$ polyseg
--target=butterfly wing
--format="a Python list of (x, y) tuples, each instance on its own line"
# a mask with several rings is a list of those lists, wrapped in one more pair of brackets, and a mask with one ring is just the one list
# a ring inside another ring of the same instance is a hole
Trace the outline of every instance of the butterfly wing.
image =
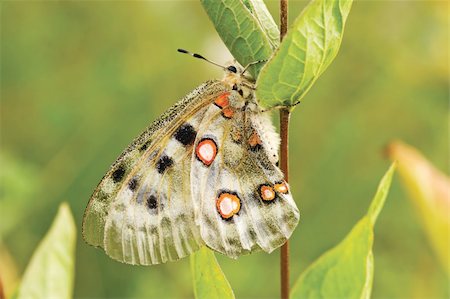
[(203, 244), (198, 227), (195, 223), (195, 211), (192, 199), (190, 177), (193, 146), (198, 127), (210, 103), (226, 89), (220, 81), (208, 81), (200, 86), (171, 108), (158, 119), (129, 146), (111, 167), (94, 192), (86, 209), (83, 221), (83, 237), (91, 245), (102, 247), (108, 255), (119, 261), (132, 264), (151, 265), (179, 259), (195, 251)]
[(291, 235), (299, 220), (299, 213), (282, 173), (274, 164), (277, 159), (278, 142), (274, 136), (278, 136), (267, 116), (260, 113), (249, 112), (235, 103), (243, 102), (235, 99), (240, 96), (233, 91), (228, 98), (229, 105), (225, 107), (211, 105), (205, 114), (200, 125), (195, 143), (195, 154), (192, 159), (191, 177), (192, 191), (198, 213), (196, 221), (200, 228), (201, 237), (209, 247), (228, 256), (235, 258), (243, 254), (260, 249), (270, 252), (282, 245)]

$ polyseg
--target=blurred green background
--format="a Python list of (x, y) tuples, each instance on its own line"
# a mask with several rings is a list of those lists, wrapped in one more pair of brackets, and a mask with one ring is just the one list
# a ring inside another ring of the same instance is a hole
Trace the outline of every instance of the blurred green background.
[[(1, 216), (1, 268), (8, 276), (21, 275), (39, 241), (48, 229), (60, 202), (69, 201), (80, 231), (83, 212), (93, 190), (110, 165), (132, 139), (169, 106), (206, 79), (222, 77), (221, 69), (176, 53), (179, 47), (199, 52), (219, 63), (231, 59), (198, 1), (5, 1), (0, 3), (1, 123)], [(290, 147), (291, 187), (303, 217), (291, 240), (292, 280), (322, 253), (340, 241), (366, 210), (380, 178), (390, 164), (383, 156), (383, 148), (392, 139), (399, 138), (421, 150), (438, 168), (448, 173), (449, 59), (449, 3), (445, 1), (356, 1), (350, 14), (340, 52), (335, 61), (317, 82), (292, 115)], [(375, 261), (374, 298), (449, 298), (448, 280), (432, 251), (404, 191), (396, 178), (375, 232)], [(149, 267), (128, 266), (111, 260), (100, 250), (86, 245), (79, 236), (76, 257), (75, 297), (156, 298), (188, 298), (193, 296), (189, 260)], [(216, 255), (238, 298), (273, 298), (279, 295), (278, 251), (270, 255), (259, 253), (233, 260)], [(306, 2), (290, 1), (291, 22), (300, 13)], [(278, 2), (267, 2), (272, 13), (278, 20)]]

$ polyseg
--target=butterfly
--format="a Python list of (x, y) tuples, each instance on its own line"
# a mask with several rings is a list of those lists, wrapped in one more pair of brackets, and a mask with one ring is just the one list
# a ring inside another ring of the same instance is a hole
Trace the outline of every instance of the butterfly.
[[(283, 174), (277, 166), (278, 156), (279, 136), (272, 125), (269, 112), (264, 112), (255, 97), (255, 82), (245, 74), (247, 69), (237, 65), (224, 66), (225, 75), (222, 80), (213, 80), (203, 83), (166, 111), (129, 145), (112, 165), (91, 196), (83, 218), (83, 237), (88, 244), (102, 248), (113, 259), (130, 264), (151, 265), (174, 261), (187, 256), (204, 246), (233, 258), (255, 251), (262, 250), (269, 253), (284, 244), (291, 235), (299, 220), (299, 213)], [(178, 51), (209, 61), (202, 56), (183, 50)]]

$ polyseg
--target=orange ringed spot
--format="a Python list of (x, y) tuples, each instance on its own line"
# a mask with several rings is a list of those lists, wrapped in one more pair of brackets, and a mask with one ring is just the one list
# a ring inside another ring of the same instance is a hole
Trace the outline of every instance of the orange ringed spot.
[(285, 194), (289, 192), (289, 188), (286, 182), (284, 180), (283, 182), (275, 184), (274, 187), (276, 191), (280, 193)]
[(196, 148), (196, 155), (199, 160), (204, 164), (208, 166), (213, 162), (216, 156), (217, 152), (217, 148), (216, 144), (212, 139), (206, 138), (199, 142)]
[(221, 193), (216, 201), (216, 206), (219, 213), (222, 217), (222, 218), (227, 219), (231, 218), (234, 214), (238, 213), (240, 209), (240, 201), (238, 197), (234, 194), (223, 192), (225, 193)]
[(223, 108), (222, 111), (223, 116), (227, 118), (232, 118), (233, 114), (234, 116), (234, 112), (233, 109), (229, 106), (227, 106)]
[(275, 193), (274, 189), (270, 186), (266, 185), (262, 185), (260, 188), (260, 194), (262, 199), (268, 201), (272, 200), (274, 199), (276, 194)]
[(229, 106), (229, 102), (228, 97), (230, 94), (229, 92), (226, 92), (218, 96), (214, 102), (219, 108), (223, 108)]
[(248, 141), (250, 146), (252, 147), (256, 147), (258, 145), (262, 145), (262, 142), (259, 136), (256, 132), (253, 132)]

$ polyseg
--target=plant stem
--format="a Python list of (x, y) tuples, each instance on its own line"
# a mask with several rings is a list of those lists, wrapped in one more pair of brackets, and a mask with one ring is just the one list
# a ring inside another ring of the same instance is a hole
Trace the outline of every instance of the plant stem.
[[(286, 181), (288, 182), (289, 173), (288, 146), (288, 135), (290, 114), (290, 110), (287, 108), (280, 109), (280, 135), (281, 139), (280, 150), (280, 165)], [(289, 299), (289, 284), (290, 280), (289, 265), (289, 241), (287, 240), (285, 244), (281, 247), (280, 258), (281, 294), (281, 299)], [(280, 41), (282, 41), (287, 32), (288, 20), (288, 0), (280, 0)]]
[(280, 0), (280, 40), (281, 42), (286, 34), (288, 25), (288, 0)]
[[(288, 135), (290, 114), (290, 110), (288, 108), (284, 108), (280, 110), (280, 135), (281, 139), (280, 150), (280, 165), (281, 169), (284, 174), (285, 179), (288, 183), (289, 170), (288, 163)], [(290, 280), (289, 265), (289, 241), (287, 240), (285, 244), (281, 248), (280, 261), (281, 283), (281, 299), (289, 299), (289, 284)]]

